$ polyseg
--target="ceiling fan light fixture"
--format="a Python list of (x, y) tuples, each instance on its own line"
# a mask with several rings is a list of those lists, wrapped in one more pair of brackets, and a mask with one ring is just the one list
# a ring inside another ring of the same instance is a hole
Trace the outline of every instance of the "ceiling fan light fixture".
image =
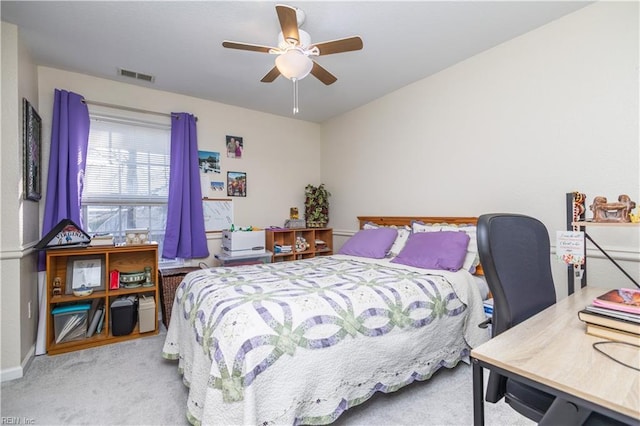
[(292, 49), (280, 55), (275, 60), (275, 65), (283, 76), (290, 80), (294, 79), (299, 80), (307, 76), (313, 68), (313, 61), (300, 51), (296, 49)]

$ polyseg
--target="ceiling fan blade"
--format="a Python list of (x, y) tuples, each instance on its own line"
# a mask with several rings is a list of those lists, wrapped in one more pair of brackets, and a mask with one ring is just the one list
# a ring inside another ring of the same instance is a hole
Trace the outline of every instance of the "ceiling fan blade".
[(296, 9), (290, 6), (279, 4), (275, 6), (277, 13), (284, 39), (288, 41), (289, 40), (295, 41), (295, 45), (299, 45), (300, 39), (298, 28)]
[(314, 61), (313, 60), (313, 65), (312, 69), (310, 73), (313, 75), (323, 83), (327, 85), (333, 84), (337, 79), (336, 77), (324, 68)]
[(319, 50), (319, 55), (325, 55), (345, 52), (359, 50), (363, 48), (363, 43), (362, 39), (358, 36), (329, 41), (314, 44), (310, 47), (316, 46)]
[(267, 46), (251, 44), (239, 42), (228, 41), (224, 40), (222, 44), (223, 47), (228, 48), (265, 53), (269, 53), (271, 49), (275, 49), (274, 48)]
[(261, 82), (265, 83), (269, 83), (274, 81), (281, 74), (277, 67), (273, 67), (261, 80)]

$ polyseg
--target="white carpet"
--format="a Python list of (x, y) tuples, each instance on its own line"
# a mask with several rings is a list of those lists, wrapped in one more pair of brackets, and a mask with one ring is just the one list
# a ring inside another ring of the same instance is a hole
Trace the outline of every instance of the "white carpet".
[[(33, 361), (24, 378), (1, 384), (0, 413), (3, 419), (18, 418), (21, 424), (52, 425), (187, 425), (185, 414), (187, 391), (177, 370), (177, 363), (164, 360), (160, 354), (166, 331), (159, 335), (56, 356), (39, 356)], [(452, 370), (443, 369), (429, 381), (415, 383), (391, 394), (377, 394), (367, 402), (344, 413), (334, 425), (469, 425), (473, 423), (471, 366), (462, 363)], [(502, 402), (497, 404), (485, 404), (486, 425), (534, 425)]]

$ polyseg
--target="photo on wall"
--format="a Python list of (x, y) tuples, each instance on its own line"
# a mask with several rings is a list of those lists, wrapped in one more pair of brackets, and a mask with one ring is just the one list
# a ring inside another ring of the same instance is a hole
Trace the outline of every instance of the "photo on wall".
[(227, 158), (235, 158), (239, 159), (242, 158), (244, 146), (242, 137), (226, 135)]
[(216, 192), (223, 191), (224, 189), (224, 182), (220, 181), (211, 181), (210, 186), (211, 190)]
[(246, 190), (247, 178), (245, 172), (240, 172), (229, 171), (227, 174), (227, 195), (230, 196), (246, 197)]
[(220, 164), (220, 152), (200, 151), (199, 149), (198, 154), (199, 168), (201, 173), (221, 173)]

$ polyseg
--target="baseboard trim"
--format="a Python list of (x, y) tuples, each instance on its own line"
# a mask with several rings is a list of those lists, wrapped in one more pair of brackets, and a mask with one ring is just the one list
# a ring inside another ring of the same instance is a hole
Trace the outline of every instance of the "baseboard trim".
[(32, 362), (34, 358), (35, 350), (35, 344), (31, 346), (31, 347), (26, 356), (22, 361), (20, 367), (14, 367), (6, 369), (0, 370), (0, 382), (5, 382), (22, 378), (25, 374)]

